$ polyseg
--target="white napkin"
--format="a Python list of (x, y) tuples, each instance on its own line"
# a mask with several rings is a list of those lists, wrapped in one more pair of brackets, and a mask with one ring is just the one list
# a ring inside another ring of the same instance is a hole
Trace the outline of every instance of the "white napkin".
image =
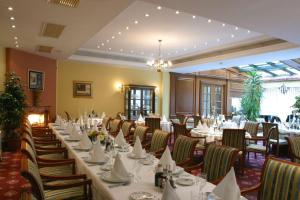
[(139, 158), (143, 157), (143, 154), (144, 156), (146, 152), (145, 151), (142, 147), (141, 142), (139, 137), (137, 135), (135, 142), (132, 152), (137, 158)]
[(88, 117), (86, 121), (88, 122), (86, 124), (88, 129), (90, 129), (91, 125), (90, 120)]
[(60, 121), (61, 119), (59, 115), (56, 115), (56, 116), (55, 124), (60, 124)]
[(140, 122), (144, 122), (144, 119), (140, 113), (138, 120)]
[(174, 188), (171, 187), (173, 186), (171, 186), (169, 181), (167, 181), (165, 187), (163, 191), (163, 194), (161, 200), (180, 200), (180, 199), (176, 192)]
[(73, 129), (73, 125), (72, 122), (68, 122), (66, 128), (67, 129), (63, 132), (68, 133), (70, 134), (71, 133)]
[(120, 131), (116, 137), (115, 139), (115, 143), (120, 146), (122, 146), (126, 145), (126, 141), (124, 137), (124, 135), (121, 129)]
[(236, 178), (233, 166), (231, 169), (219, 184), (214, 188), (213, 193), (224, 200), (239, 200), (241, 195), (239, 186), (237, 185)]
[(94, 146), (92, 151), (90, 152), (91, 156), (91, 161), (97, 162), (104, 161), (106, 157), (105, 154), (105, 153), (100, 143), (100, 141), (97, 141), (96, 145)]
[(103, 112), (101, 116), (101, 120), (102, 119), (106, 116), (105, 112)]
[(168, 122), (165, 115), (163, 115), (163, 116), (162, 122), (166, 122), (164, 123)]
[(85, 148), (90, 149), (92, 147), (92, 143), (87, 134), (88, 133), (83, 133), (83, 134), (80, 141), (79, 145), (81, 148)]
[(119, 154), (117, 154), (115, 160), (113, 167), (111, 171), (111, 178), (114, 180), (119, 180), (128, 181), (130, 177), (129, 174), (124, 165)]
[(160, 159), (158, 164), (161, 164), (163, 168), (167, 168), (169, 165), (172, 171), (175, 169), (176, 165), (175, 161), (173, 161), (170, 151), (168, 146), (167, 146), (161, 158)]
[(79, 123), (82, 128), (84, 125), (84, 123), (82, 115), (81, 115), (79, 119)]
[(198, 129), (202, 130), (203, 129), (203, 125), (202, 125), (201, 121), (199, 121), (197, 127)]
[(80, 128), (79, 127), (79, 131), (77, 125), (73, 125), (72, 130), (70, 133), (70, 139), (79, 140), (80, 140), (81, 136), (79, 133), (80, 132)]

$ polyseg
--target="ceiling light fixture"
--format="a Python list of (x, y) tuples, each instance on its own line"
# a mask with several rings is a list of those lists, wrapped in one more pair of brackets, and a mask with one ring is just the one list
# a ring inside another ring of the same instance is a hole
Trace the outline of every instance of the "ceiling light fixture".
[(10, 20), (14, 21), (16, 19), (13, 17), (14, 16), (10, 17)]
[(178, 10), (174, 13), (179, 14), (180, 12)]
[(98, 44), (97, 46), (98, 50), (100, 47)]
[(227, 25), (224, 23), (221, 25), (224, 27)]
[(121, 33), (123, 32), (118, 32), (119, 35), (123, 34)]
[(115, 36), (112, 36), (112, 39), (115, 39)]
[(9, 11), (13, 11), (13, 7), (9, 6), (8, 9)]
[(107, 43), (109, 43), (109, 40), (106, 40)]
[(104, 43), (101, 43), (102, 46), (104, 46)]
[(18, 44), (18, 41), (16, 39), (15, 44)]
[(208, 23), (211, 23), (213, 21), (210, 19), (208, 19)]
[(123, 52), (123, 49), (120, 49), (121, 52)]
[(16, 45), (16, 48), (19, 48), (19, 45)]
[(136, 24), (138, 24), (138, 21), (136, 20), (133, 22)]
[(240, 28), (236, 27), (235, 26), (235, 30), (238, 30)]
[(157, 9), (160, 10), (163, 8), (161, 6), (157, 6)]
[(149, 17), (150, 16), (147, 12), (145, 15), (145, 17)]
[(112, 48), (109, 48), (110, 51)]
[(16, 28), (16, 26), (14, 25), (12, 25), (12, 28)]
[(194, 15), (191, 17), (194, 19), (197, 17)]
[(231, 34), (231, 38), (234, 38), (236, 36), (233, 34)]
[(127, 25), (126, 30), (129, 30), (129, 26), (128, 27)]
[(160, 72), (168, 67), (172, 66), (172, 65), (171, 61), (167, 61), (162, 59), (161, 50), (161, 44), (162, 40), (158, 40), (159, 44), (158, 58), (156, 60), (148, 61), (147, 64), (151, 69), (155, 69), (158, 72)]
[(13, 38), (16, 40), (19, 38), (16, 36)]
[(249, 30), (247, 31), (248, 35), (251, 31)]

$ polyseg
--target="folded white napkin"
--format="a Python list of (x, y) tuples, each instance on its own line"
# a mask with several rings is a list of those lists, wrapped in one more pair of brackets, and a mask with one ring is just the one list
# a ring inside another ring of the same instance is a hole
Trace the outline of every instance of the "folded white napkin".
[(236, 178), (233, 166), (231, 169), (219, 184), (214, 188), (213, 193), (224, 200), (239, 200), (241, 195), (239, 186), (237, 185)]
[(70, 139), (79, 140), (81, 139), (80, 128), (78, 130), (78, 125), (73, 125), (72, 130), (70, 133)]
[(117, 154), (115, 160), (113, 167), (111, 171), (111, 178), (114, 180), (128, 181), (130, 177), (130, 176), (124, 165), (122, 160), (119, 154)]
[(79, 123), (82, 128), (84, 125), (84, 123), (82, 115), (81, 115), (79, 119)]
[(140, 158), (144, 156), (146, 152), (145, 153), (145, 149), (142, 148), (141, 142), (138, 136), (137, 135), (135, 142), (132, 152), (137, 158)]
[(92, 147), (92, 143), (87, 134), (88, 133), (83, 133), (82, 137), (81, 137), (79, 145), (81, 148), (85, 148), (90, 149)]
[(138, 120), (140, 122), (144, 122), (144, 119), (140, 113)]
[(105, 153), (100, 143), (100, 141), (97, 141), (96, 145), (94, 145), (93, 150), (90, 152), (91, 156), (91, 161), (97, 162), (104, 161), (106, 157), (105, 154)]
[(167, 181), (165, 186), (163, 192), (161, 200), (180, 200), (180, 199), (174, 188), (171, 187), (173, 186), (171, 186), (169, 181)]
[(59, 115), (56, 115), (55, 125), (56, 124), (60, 124), (61, 119)]
[(202, 126), (202, 131), (205, 132), (209, 132), (209, 128), (205, 122)]
[(72, 122), (68, 122), (66, 128), (67, 129), (63, 132), (69, 133), (70, 134), (71, 133), (73, 129), (73, 125)]
[(203, 125), (202, 125), (201, 121), (199, 121), (197, 127), (198, 129), (202, 130), (203, 129)]
[(162, 123), (163, 122), (168, 122), (165, 115), (163, 115)]
[(161, 158), (160, 159), (158, 164), (161, 164), (163, 168), (167, 168), (169, 165), (172, 171), (175, 169), (176, 165), (176, 164), (173, 160), (168, 146), (167, 146)]
[(126, 145), (126, 141), (124, 137), (124, 135), (121, 129), (120, 131), (116, 137), (115, 139), (115, 143), (120, 146), (122, 146)]
[(87, 118), (86, 123), (88, 129), (90, 129), (91, 125), (90, 120), (91, 119)]

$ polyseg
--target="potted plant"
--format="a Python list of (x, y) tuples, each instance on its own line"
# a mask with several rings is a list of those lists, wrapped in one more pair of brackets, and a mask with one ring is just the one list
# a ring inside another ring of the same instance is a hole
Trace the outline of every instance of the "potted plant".
[(18, 129), (21, 125), (23, 120), (24, 120), (26, 104), (25, 101), (25, 95), (24, 91), (20, 82), (20, 78), (13, 73), (6, 76), (5, 88), (4, 92), (0, 96), (0, 125), (2, 132), (2, 136), (3, 150), (14, 151), (18, 149), (20, 145), (20, 139)]
[(262, 97), (263, 90), (261, 76), (255, 71), (248, 73), (248, 77), (244, 82), (244, 93), (242, 97), (241, 105), (243, 113), (248, 120), (252, 121), (256, 121), (256, 120), (259, 116), (261, 99)]

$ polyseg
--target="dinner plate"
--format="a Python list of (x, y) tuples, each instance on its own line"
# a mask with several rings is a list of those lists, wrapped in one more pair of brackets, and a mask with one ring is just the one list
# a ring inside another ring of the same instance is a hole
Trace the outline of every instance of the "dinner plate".
[(146, 153), (140, 157), (136, 157), (136, 155), (131, 152), (131, 153), (128, 154), (128, 158), (135, 159), (143, 159), (147, 157), (147, 154)]
[(72, 139), (69, 137), (64, 139), (66, 140), (65, 141), (73, 142), (77, 142), (81, 140), (79, 139)]
[(142, 159), (138, 161), (140, 163), (144, 165), (152, 165), (154, 162), (155, 161), (151, 158), (145, 158), (147, 159)]
[(111, 171), (112, 167), (112, 165), (111, 164), (107, 164), (102, 166), (99, 168), (103, 171)]
[(104, 172), (100, 174), (100, 178), (105, 181), (107, 182), (114, 183), (123, 183), (128, 182), (130, 181), (130, 177), (126, 178), (128, 179), (119, 180), (121, 179), (116, 179), (112, 177), (111, 176), (111, 172), (107, 172), (109, 171), (105, 172)]
[(100, 161), (92, 161), (90, 157), (86, 158), (83, 158), (84, 161), (91, 164), (95, 164), (102, 165), (106, 163), (109, 159), (109, 158), (107, 155), (104, 160)]
[(140, 191), (138, 192), (134, 192), (130, 194), (130, 200), (146, 200), (157, 199), (155, 195), (148, 192)]
[(195, 182), (193, 178), (184, 177), (182, 178), (178, 178), (175, 182), (179, 185), (186, 186), (190, 186), (194, 184)]
[(183, 172), (184, 170), (182, 167), (176, 166), (174, 171), (172, 173), (173, 175), (177, 175)]

